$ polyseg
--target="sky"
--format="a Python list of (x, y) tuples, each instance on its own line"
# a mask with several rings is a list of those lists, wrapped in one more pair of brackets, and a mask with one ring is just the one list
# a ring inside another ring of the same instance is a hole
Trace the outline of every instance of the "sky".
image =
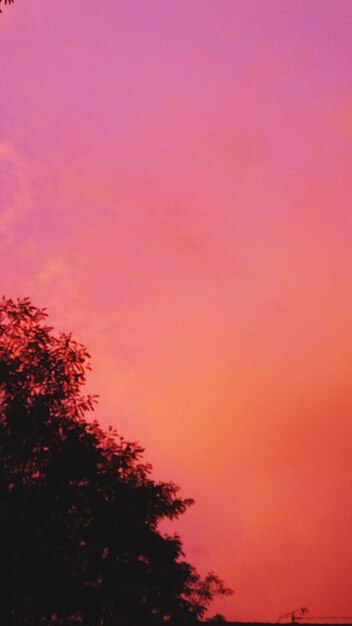
[(90, 347), (93, 369), (86, 389), (101, 396), (95, 417), (144, 446), (156, 478), (175, 481), (184, 497), (194, 497), (197, 503), (172, 528), (181, 534), (187, 558), (203, 574), (213, 569), (236, 593), (212, 607), (230, 620), (272, 620), (297, 607), (308, 607), (310, 616), (352, 616), (352, 418), (351, 371), (352, 345), (352, 3), (348, 0), (78, 0), (17, 0), (0, 15), (0, 245), (1, 293), (12, 298), (29, 296), (35, 305), (48, 308), (49, 320), (57, 330), (73, 331), (75, 338)]

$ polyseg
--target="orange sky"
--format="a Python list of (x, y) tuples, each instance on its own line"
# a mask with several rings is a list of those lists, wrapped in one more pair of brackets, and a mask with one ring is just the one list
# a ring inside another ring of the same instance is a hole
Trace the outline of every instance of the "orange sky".
[(113, 0), (95, 1), (16, 0), (0, 18), (0, 255), (2, 292), (10, 297), (30, 296), (35, 305), (48, 307), (51, 321), (58, 330), (70, 330), (91, 349), (94, 364), (89, 387), (101, 396), (97, 417), (105, 424), (113, 423), (124, 436), (141, 441), (158, 477), (181, 484), (183, 495), (195, 497), (196, 505), (174, 526), (182, 535), (188, 559), (203, 573), (214, 569), (237, 593), (213, 607), (233, 620), (272, 620), (298, 606), (308, 606), (311, 615), (352, 615), (352, 483), (351, 460), (352, 432), (351, 358), (352, 192), (352, 5), (349, 0)]

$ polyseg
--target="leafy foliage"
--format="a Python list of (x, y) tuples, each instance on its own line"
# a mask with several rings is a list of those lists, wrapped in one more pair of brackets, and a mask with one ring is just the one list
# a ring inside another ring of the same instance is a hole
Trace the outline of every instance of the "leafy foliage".
[(88, 422), (83, 416), (94, 407), (95, 397), (83, 395), (81, 391), (89, 364), (89, 355), (85, 347), (73, 340), (70, 334), (54, 335), (51, 327), (46, 325), (46, 311), (34, 307), (28, 299), (14, 301), (4, 298), (0, 303), (0, 571), (2, 583), (0, 590), (0, 623), (19, 626), (83, 623), (87, 625), (138, 624), (157, 623), (166, 619), (192, 621), (202, 617), (215, 594), (225, 595), (231, 592), (216, 575), (211, 573), (203, 581), (193, 567), (184, 560), (179, 535), (162, 535), (157, 525), (164, 518), (178, 518), (194, 501), (178, 497), (178, 489), (173, 483), (155, 482), (151, 477), (151, 466), (142, 461), (143, 450), (138, 444), (126, 441), (111, 428), (105, 433), (96, 421)]

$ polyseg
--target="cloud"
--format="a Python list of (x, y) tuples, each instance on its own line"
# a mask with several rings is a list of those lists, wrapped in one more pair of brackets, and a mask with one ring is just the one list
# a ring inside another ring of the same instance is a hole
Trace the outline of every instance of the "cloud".
[(29, 172), (27, 164), (20, 152), (16, 150), (13, 144), (8, 140), (4, 140), (0, 142), (0, 178), (1, 196), (0, 219), (0, 235), (3, 245), (11, 243), (14, 239), (16, 226), (19, 222), (33, 207), (33, 202), (29, 179)]
[(56, 284), (59, 279), (67, 273), (67, 267), (63, 260), (58, 258), (52, 257), (45, 261), (39, 272), (37, 276), (37, 280), (41, 283), (45, 285), (52, 284), (54, 280)]
[(343, 136), (347, 137), (352, 135), (352, 104), (350, 103), (344, 107), (340, 110), (336, 116), (336, 123), (339, 133)]

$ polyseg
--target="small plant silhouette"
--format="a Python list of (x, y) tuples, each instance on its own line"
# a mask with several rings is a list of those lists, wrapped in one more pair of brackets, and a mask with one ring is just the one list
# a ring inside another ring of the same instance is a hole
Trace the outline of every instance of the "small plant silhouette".
[[(10, 4), (14, 2), (14, 0), (0, 0), (0, 5), (3, 1), (5, 5), (8, 4)], [(0, 6), (0, 13), (2, 13), (2, 10)]]
[(304, 607), (300, 607), (302, 608), (297, 608), (286, 613), (282, 615), (278, 618), (277, 623), (279, 623), (284, 619), (288, 620), (289, 619), (292, 623), (296, 623), (299, 622), (308, 611), (308, 609)]

